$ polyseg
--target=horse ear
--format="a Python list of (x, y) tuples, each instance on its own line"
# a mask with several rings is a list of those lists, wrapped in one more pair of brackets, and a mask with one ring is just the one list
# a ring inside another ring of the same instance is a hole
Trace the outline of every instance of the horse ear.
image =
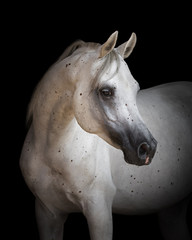
[(100, 52), (99, 58), (102, 58), (111, 52), (114, 48), (117, 40), (118, 32), (119, 31), (115, 31), (101, 47)]
[(134, 33), (133, 32), (129, 40), (118, 47), (117, 46), (117, 50), (121, 56), (125, 59), (126, 58), (130, 55), (134, 48), (136, 43), (136, 34)]

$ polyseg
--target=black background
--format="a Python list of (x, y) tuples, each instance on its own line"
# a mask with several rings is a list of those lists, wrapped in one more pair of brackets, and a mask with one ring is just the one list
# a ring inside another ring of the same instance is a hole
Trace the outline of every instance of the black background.
[[(6, 239), (38, 239), (34, 210), (34, 197), (25, 184), (19, 169), (19, 159), (22, 146), (26, 134), (25, 119), (28, 104), (32, 93), (36, 85), (48, 68), (60, 55), (68, 45), (77, 39), (94, 42), (104, 43), (114, 31), (119, 30), (118, 45), (128, 40), (132, 32), (136, 32), (138, 40), (132, 55), (126, 60), (133, 75), (143, 89), (162, 83), (177, 81), (191, 81), (191, 16), (189, 11), (190, 7), (184, 4), (171, 5), (155, 2), (153, 5), (139, 2), (132, 3), (128, 1), (124, 3), (112, 2), (107, 4), (96, 2), (81, 3), (53, 2), (43, 4), (26, 1), (28, 3), (10, 3), (2, 7), (3, 17), (1, 22), (2, 58), (3, 62), (1, 87), (2, 95), (2, 118), (4, 122), (2, 126), (2, 132), (6, 133), (3, 142), (3, 164), (1, 169), (3, 178), (2, 183), (4, 192), (2, 196), (3, 201), (2, 210), (5, 214), (3, 218), (5, 225)], [(157, 222), (156, 216), (122, 216), (114, 215), (114, 239), (128, 239), (131, 234), (133, 239), (138, 239), (142, 237), (150, 239), (161, 239)], [(87, 226), (84, 217), (80, 214), (72, 214), (67, 221), (65, 233), (66, 239), (89, 239)], [(191, 216), (190, 210), (188, 216)]]

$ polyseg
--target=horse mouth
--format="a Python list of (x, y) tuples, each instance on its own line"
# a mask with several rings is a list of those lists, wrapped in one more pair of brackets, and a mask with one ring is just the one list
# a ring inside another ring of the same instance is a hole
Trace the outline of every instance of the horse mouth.
[(139, 166), (148, 165), (152, 162), (152, 157), (151, 157), (148, 155), (145, 156), (147, 157), (143, 159), (139, 159), (139, 158), (135, 156), (134, 158), (133, 155), (131, 157), (128, 153), (128, 156), (127, 153), (123, 151), (124, 155), (124, 158), (126, 162), (130, 164)]

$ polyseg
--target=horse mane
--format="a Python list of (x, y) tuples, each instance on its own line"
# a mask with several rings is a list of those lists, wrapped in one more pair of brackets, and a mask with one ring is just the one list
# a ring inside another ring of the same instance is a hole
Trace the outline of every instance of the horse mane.
[[(33, 111), (36, 105), (37, 100), (42, 84), (43, 81), (41, 80), (37, 85), (32, 95), (31, 100), (28, 107), (26, 120), (26, 124), (27, 128), (29, 128), (33, 120)], [(57, 60), (50, 68), (54, 67), (53, 66), (69, 56), (76, 50), (86, 44), (84, 41), (80, 40), (76, 40), (76, 41), (69, 45), (60, 56)]]
[(74, 51), (86, 44), (84, 41), (80, 40), (77, 40), (71, 44), (69, 44), (71, 45), (67, 47), (61, 55), (56, 62), (57, 63), (61, 61), (72, 54)]

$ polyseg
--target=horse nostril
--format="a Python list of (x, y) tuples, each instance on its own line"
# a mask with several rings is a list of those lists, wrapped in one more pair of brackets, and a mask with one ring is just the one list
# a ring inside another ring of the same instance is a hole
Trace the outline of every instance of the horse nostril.
[(145, 142), (143, 143), (141, 143), (138, 148), (137, 154), (138, 154), (139, 159), (144, 160), (146, 160), (148, 157), (150, 150), (150, 146)]

